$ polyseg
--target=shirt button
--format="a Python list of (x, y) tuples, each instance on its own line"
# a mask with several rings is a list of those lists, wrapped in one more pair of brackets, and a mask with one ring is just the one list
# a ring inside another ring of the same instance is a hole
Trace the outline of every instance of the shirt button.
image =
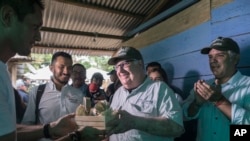
[(215, 135), (216, 135), (216, 132), (212, 133)]
[(218, 117), (215, 117), (216, 120), (218, 120)]

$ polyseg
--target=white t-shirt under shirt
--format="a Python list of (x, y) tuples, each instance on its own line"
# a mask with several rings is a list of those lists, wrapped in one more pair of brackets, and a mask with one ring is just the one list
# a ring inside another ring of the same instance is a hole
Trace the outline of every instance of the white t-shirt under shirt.
[(10, 133), (16, 130), (16, 117), (15, 104), (14, 93), (12, 85), (7, 68), (6, 64), (0, 61), (0, 71), (1, 69), (0, 76), (0, 136)]

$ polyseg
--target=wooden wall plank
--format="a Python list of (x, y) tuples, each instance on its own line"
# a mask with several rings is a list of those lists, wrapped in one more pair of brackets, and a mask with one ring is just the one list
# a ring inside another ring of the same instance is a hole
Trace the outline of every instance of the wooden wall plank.
[(140, 49), (143, 55), (145, 63), (147, 63), (151, 61), (151, 60), (155, 60), (159, 61), (168, 60), (172, 58), (177, 58), (183, 55), (188, 54), (199, 51), (202, 47), (208, 46), (210, 43), (210, 38), (211, 32), (210, 23), (206, 22), (208, 23), (203, 24), (191, 29), (171, 37), (161, 41), (153, 44), (147, 47)]
[(161, 23), (154, 27), (153, 27), (146, 31), (140, 34), (134, 38), (129, 40), (129, 41), (122, 43), (122, 45), (133, 46), (137, 48), (141, 48), (161, 40), (171, 36), (178, 33), (183, 32), (183, 31), (200, 24), (210, 19), (210, 0), (203, 0), (198, 2), (190, 7), (178, 13), (174, 16)]
[(159, 41), (165, 38), (172, 36), (181, 32), (188, 29), (207, 21), (210, 19), (211, 8), (209, 7), (216, 8), (224, 4), (231, 2), (232, 0), (203, 0), (180, 12), (174, 16), (155, 26), (144, 32), (137, 35), (136, 37), (129, 40), (123, 43), (122, 44), (122, 45), (127, 46), (133, 46), (137, 48), (142, 48), (151, 44)]
[(232, 2), (234, 0), (210, 0), (212, 1), (211, 4), (212, 9), (219, 7), (228, 3)]

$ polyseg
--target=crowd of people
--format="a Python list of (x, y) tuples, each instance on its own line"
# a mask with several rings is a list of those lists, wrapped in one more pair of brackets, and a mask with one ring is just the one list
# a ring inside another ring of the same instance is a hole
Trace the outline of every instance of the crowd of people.
[[(17, 53), (26, 56), (30, 54), (33, 43), (41, 40), (40, 29), (42, 25), (42, 18), (44, 7), (42, 0), (25, 0), (21, 3), (15, 2), (15, 0), (3, 0), (0, 4), (0, 29), (1, 33), (0, 40), (1, 47), (0, 58), (0, 128), (0, 141), (32, 141), (37, 140), (44, 141), (48, 140), (67, 141), (79, 141), (84, 140), (99, 141), (150, 141), (154, 140), (161, 141), (172, 141), (177, 137), (181, 136), (187, 129), (184, 128), (183, 121), (186, 120), (198, 119), (197, 134), (196, 141), (229, 141), (230, 136), (229, 129), (231, 124), (250, 124), (250, 108), (248, 99), (250, 99), (250, 77), (241, 74), (237, 69), (240, 57), (240, 49), (237, 43), (230, 38), (223, 37), (219, 37), (209, 46), (201, 49), (201, 54), (208, 55), (210, 68), (215, 78), (207, 81), (199, 79), (194, 85), (193, 89), (187, 99), (183, 100), (180, 93), (168, 82), (168, 75), (162, 67), (160, 63), (154, 62), (147, 64), (146, 69), (142, 55), (136, 48), (125, 46), (119, 48), (108, 61), (107, 64), (114, 66), (114, 69), (108, 73), (112, 82), (105, 90), (101, 88), (104, 79), (101, 73), (94, 73), (89, 84), (85, 84), (86, 74), (86, 69), (83, 65), (78, 63), (74, 64), (71, 55), (65, 52), (60, 51), (53, 54), (49, 68), (53, 74), (49, 82), (32, 88), (27, 93), (27, 86), (23, 80), (17, 80), (15, 89), (13, 87), (7, 69), (6, 62)], [(105, 124), (110, 128), (103, 130), (88, 126), (79, 128), (74, 120), (74, 112), (79, 105), (84, 103), (83, 97), (89, 97), (91, 101), (91, 108), (100, 101), (108, 101), (113, 118)], [(23, 35), (22, 38), (16, 38), (16, 34)], [(70, 79), (72, 79), (72, 84), (68, 84)]]

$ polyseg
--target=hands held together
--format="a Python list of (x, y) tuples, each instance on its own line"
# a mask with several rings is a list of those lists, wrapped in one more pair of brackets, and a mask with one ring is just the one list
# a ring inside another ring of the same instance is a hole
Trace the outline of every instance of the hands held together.
[(93, 127), (87, 126), (78, 129), (78, 127), (74, 119), (75, 114), (71, 114), (64, 116), (60, 118), (56, 121), (51, 123), (48, 129), (48, 133), (49, 133), (52, 139), (58, 139), (58, 141), (62, 141), (64, 140), (59, 137), (64, 137), (65, 135), (74, 136), (80, 141), (88, 140), (95, 141), (101, 141), (108, 140), (108, 137), (113, 134), (122, 133), (135, 128), (135, 117), (128, 113), (128, 112), (121, 110), (115, 112), (114, 113), (113, 111), (111, 115), (106, 115), (106, 119), (108, 119), (106, 126), (106, 131), (97, 129)]
[[(104, 130), (100, 130), (92, 127), (86, 126), (78, 129), (78, 127), (74, 119), (75, 115), (76, 114), (69, 114), (58, 119), (57, 121), (50, 123), (50, 127), (49, 132), (52, 138), (54, 139), (65, 136), (66, 135), (73, 136), (77, 136), (74, 138), (77, 138), (77, 141), (83, 141), (87, 140), (96, 141), (100, 141), (104, 139), (105, 137), (105, 132)], [(61, 141), (60, 139), (57, 141)]]
[(211, 85), (207, 84), (204, 80), (198, 80), (194, 85), (195, 97), (195, 101), (197, 105), (201, 105), (205, 102), (207, 101), (214, 102), (218, 101), (223, 98), (223, 95), (221, 93), (221, 87), (222, 86), (218, 85), (217, 79), (215, 82), (216, 85)]

